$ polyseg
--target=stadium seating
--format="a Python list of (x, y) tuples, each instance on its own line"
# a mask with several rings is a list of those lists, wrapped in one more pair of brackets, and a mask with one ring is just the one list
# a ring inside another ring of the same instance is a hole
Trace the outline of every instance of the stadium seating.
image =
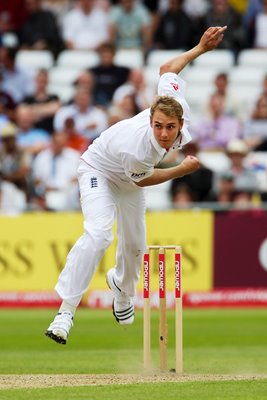
[(147, 66), (153, 66), (157, 68), (159, 68), (160, 65), (177, 56), (178, 55), (182, 54), (184, 51), (185, 50), (153, 50), (148, 54), (147, 61)]
[(84, 69), (93, 67), (97, 65), (99, 61), (99, 57), (97, 53), (94, 51), (86, 50), (88, 51), (72, 50), (63, 50), (59, 55), (57, 61), (57, 66), (69, 68)]
[(72, 85), (81, 72), (81, 70), (80, 69), (60, 67), (55, 67), (49, 70), (49, 83), (52, 85)]
[(219, 72), (226, 72), (230, 70), (234, 65), (235, 64), (234, 55), (230, 50), (212, 50), (214, 51), (203, 54), (194, 61), (194, 65), (199, 67), (201, 66), (205, 68), (210, 68), (215, 69)]
[(144, 58), (142, 50), (134, 49), (129, 50), (125, 49), (119, 49), (116, 53), (114, 59), (114, 63), (117, 65), (125, 66), (129, 68), (142, 68), (144, 64)]
[(69, 102), (73, 97), (74, 93), (75, 90), (73, 86), (69, 85), (63, 85), (49, 84), (48, 87), (48, 93), (57, 95), (62, 102), (65, 103)]
[(258, 66), (259, 67), (253, 66), (248, 66), (238, 65), (230, 71), (229, 72), (229, 81), (230, 85), (243, 85), (250, 86), (248, 85), (258, 86), (258, 88), (262, 84), (264, 76), (266, 73), (266, 69), (265, 71), (264, 67)]
[(245, 49), (240, 52), (238, 58), (238, 65), (247, 66), (261, 67), (267, 69), (267, 51), (263, 49)]
[(41, 68), (50, 69), (54, 64), (54, 60), (53, 56), (51, 52), (46, 50), (33, 50), (21, 50), (17, 53), (16, 58), (16, 65), (19, 67), (26, 69), (30, 69), (34, 71)]

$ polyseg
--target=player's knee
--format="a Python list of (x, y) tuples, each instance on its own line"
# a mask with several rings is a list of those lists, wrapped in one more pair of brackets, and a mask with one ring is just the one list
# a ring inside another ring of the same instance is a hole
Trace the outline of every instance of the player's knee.
[(92, 243), (94, 244), (95, 248), (106, 248), (112, 243), (113, 239), (113, 235), (112, 230), (104, 229), (100, 227), (94, 227), (89, 225), (87, 228), (85, 225), (85, 234), (88, 235), (88, 240)]

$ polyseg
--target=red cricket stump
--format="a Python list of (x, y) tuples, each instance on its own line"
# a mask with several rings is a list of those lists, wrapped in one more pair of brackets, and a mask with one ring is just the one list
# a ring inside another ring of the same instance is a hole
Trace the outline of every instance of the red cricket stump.
[(176, 373), (183, 373), (183, 345), (182, 322), (182, 307), (181, 274), (181, 247), (177, 246), (175, 250), (175, 326), (176, 348)]
[(159, 336), (160, 358), (160, 371), (167, 371), (167, 333), (168, 329), (167, 326), (166, 303), (166, 275), (165, 254), (165, 250), (163, 247), (159, 249), (158, 259), (159, 261), (158, 267), (159, 269), (158, 274), (159, 272)]
[(160, 370), (166, 372), (167, 370), (167, 352), (168, 330), (167, 316), (166, 297), (166, 262), (165, 258), (167, 249), (175, 250), (174, 259), (175, 281), (175, 337), (176, 347), (175, 352), (176, 362), (175, 369), (176, 373), (183, 373), (183, 344), (182, 321), (182, 297), (181, 274), (181, 247), (174, 245), (169, 245), (165, 246), (148, 246), (146, 251), (144, 254), (144, 261), (143, 282), (144, 288), (143, 292), (144, 302), (144, 317), (143, 321), (144, 333), (144, 346), (143, 350), (144, 354), (144, 367), (145, 371), (151, 371), (151, 322), (150, 299), (150, 250), (156, 250), (158, 254), (159, 294), (159, 338), (160, 360)]
[(143, 287), (144, 309), (143, 313), (144, 323), (144, 333), (143, 331), (144, 339), (144, 367), (146, 371), (150, 370), (151, 366), (151, 328), (150, 323), (151, 325), (150, 304), (150, 262), (149, 258), (150, 258), (149, 250), (148, 248), (144, 254), (144, 268), (143, 273), (144, 277), (143, 282)]

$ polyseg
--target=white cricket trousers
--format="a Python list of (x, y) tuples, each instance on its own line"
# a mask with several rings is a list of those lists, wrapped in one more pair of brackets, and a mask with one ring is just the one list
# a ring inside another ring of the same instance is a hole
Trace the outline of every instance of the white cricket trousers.
[(55, 288), (61, 298), (73, 306), (78, 306), (82, 297), (89, 285), (95, 271), (106, 250), (113, 240), (112, 226), (116, 217), (117, 220), (117, 229), (118, 245), (116, 253), (116, 266), (115, 281), (122, 291), (130, 296), (134, 296), (136, 286), (140, 276), (140, 269), (146, 241), (145, 214), (145, 203), (144, 190), (138, 187), (127, 188), (125, 184), (121, 187), (107, 179), (100, 173), (81, 160), (78, 169), (78, 176), (80, 188), (82, 210), (84, 217), (84, 232), (74, 245), (68, 254), (65, 266), (60, 275)]

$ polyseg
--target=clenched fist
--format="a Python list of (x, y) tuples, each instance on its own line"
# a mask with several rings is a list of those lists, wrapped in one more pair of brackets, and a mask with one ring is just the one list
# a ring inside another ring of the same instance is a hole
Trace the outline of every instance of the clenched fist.
[(199, 168), (200, 164), (199, 160), (194, 156), (190, 156), (190, 155), (186, 157), (185, 158), (180, 165), (180, 167), (182, 167), (184, 174), (185, 175), (189, 174), (194, 172)]

